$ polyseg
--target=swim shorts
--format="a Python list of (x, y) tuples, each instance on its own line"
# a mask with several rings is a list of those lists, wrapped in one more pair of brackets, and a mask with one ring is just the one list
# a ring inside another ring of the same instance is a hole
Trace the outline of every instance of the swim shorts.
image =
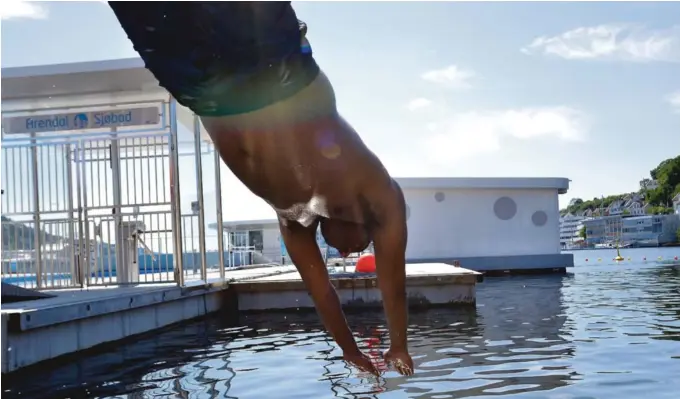
[(109, 4), (140, 57), (162, 86), (180, 103), (200, 116), (222, 116), (240, 114), (256, 110), (290, 97), (309, 85), (319, 75), (319, 68), (312, 55), (311, 49), (305, 37), (307, 28), (304, 22), (298, 20), (290, 2), (241, 2), (237, 1), (215, 2), (177, 2), (165, 1), (143, 2), (111, 1)]

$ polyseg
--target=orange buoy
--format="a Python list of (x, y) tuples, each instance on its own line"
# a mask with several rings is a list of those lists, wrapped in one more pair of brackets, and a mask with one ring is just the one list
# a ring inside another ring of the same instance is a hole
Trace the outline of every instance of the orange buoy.
[(588, 258), (586, 258), (585, 261), (588, 262)]
[(678, 256), (675, 256), (674, 259), (675, 260), (677, 261), (678, 260)]
[(375, 273), (376, 269), (376, 265), (375, 258), (374, 254), (364, 254), (360, 256), (356, 264), (355, 271), (359, 273)]

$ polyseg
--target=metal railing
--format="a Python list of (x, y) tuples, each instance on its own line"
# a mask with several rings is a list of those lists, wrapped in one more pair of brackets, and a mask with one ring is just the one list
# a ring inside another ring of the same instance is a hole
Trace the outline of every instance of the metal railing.
[[(208, 282), (205, 216), (203, 192), (202, 156), (212, 155), (215, 171), (215, 186), (220, 187), (220, 159), (212, 147), (201, 142), (199, 120), (195, 117), (191, 140), (194, 150), (180, 155), (178, 138), (177, 105), (173, 99), (149, 102), (101, 105), (94, 107), (61, 107), (3, 112), (2, 161), (2, 281), (30, 288), (41, 289), (168, 282), (184, 285), (185, 279), (198, 274), (198, 280)], [(123, 105), (128, 109), (135, 106), (158, 107), (158, 123), (145, 126), (114, 126), (109, 128), (26, 132), (7, 131), (5, 124), (16, 126), (16, 120), (45, 115), (66, 117), (99, 110), (120, 110)], [(182, 212), (180, 197), (180, 173), (188, 163), (194, 163), (198, 210), (187, 218)], [(219, 255), (214, 263), (218, 278), (224, 278), (224, 263), (223, 238), (219, 234), (216, 238)], [(221, 195), (215, 190), (218, 226), (221, 231)], [(191, 268), (185, 272), (183, 265), (186, 261)], [(193, 262), (197, 251), (199, 262)]]

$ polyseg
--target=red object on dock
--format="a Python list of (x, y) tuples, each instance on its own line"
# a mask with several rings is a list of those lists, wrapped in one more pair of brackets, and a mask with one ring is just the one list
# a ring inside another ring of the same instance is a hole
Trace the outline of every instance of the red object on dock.
[(376, 269), (376, 265), (375, 258), (374, 254), (365, 254), (360, 256), (356, 264), (355, 271), (361, 273), (375, 273)]

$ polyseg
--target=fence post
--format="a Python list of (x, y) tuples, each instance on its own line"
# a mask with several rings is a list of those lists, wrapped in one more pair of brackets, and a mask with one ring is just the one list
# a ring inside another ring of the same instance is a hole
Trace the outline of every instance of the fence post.
[[(116, 127), (111, 127), (111, 141), (109, 154), (110, 156), (110, 164), (112, 180), (113, 210), (113, 225), (116, 244), (115, 253), (116, 281), (120, 284), (120, 280), (127, 281), (126, 277), (120, 278), (121, 274), (128, 273), (128, 255), (125, 251), (124, 241), (129, 239), (122, 234), (123, 230), (122, 226), (124, 219), (122, 214), (123, 204), (122, 185), (123, 176), (121, 169), (121, 138)], [(102, 263), (102, 275), (104, 275), (104, 268)], [(123, 149), (127, 143), (123, 140)], [(126, 188), (129, 190), (129, 183)]]
[(220, 280), (224, 283), (225, 277), (224, 252), (223, 216), (222, 209), (221, 182), (221, 156), (213, 144), (213, 146), (215, 169), (216, 197), (217, 234), (218, 251), (219, 251), (218, 255), (220, 271)]
[(201, 270), (201, 279), (207, 284), (207, 276), (205, 234), (205, 216), (202, 173), (201, 132), (201, 123), (198, 115), (194, 114), (193, 123), (195, 151), (196, 181), (198, 207), (199, 205), (198, 214), (199, 246)]
[(77, 218), (74, 214), (76, 210), (74, 207), (73, 194), (74, 189), (73, 182), (73, 163), (71, 158), (72, 150), (71, 143), (65, 145), (64, 164), (67, 169), (66, 173), (67, 181), (67, 192), (66, 196), (68, 211), (68, 231), (70, 251), (71, 268), (71, 281), (74, 286), (78, 284), (78, 279), (77, 264), (75, 248), (75, 228), (74, 224), (77, 222)]
[(37, 150), (36, 133), (30, 133), (31, 141), (32, 163), (33, 170), (32, 175), (34, 210), (33, 218), (34, 222), (34, 242), (35, 254), (36, 285), (39, 290), (42, 286), (43, 271), (42, 258), (42, 237), (40, 209), (39, 174), (38, 167), (39, 167)]
[[(76, 148), (74, 156), (74, 160), (76, 163), (76, 179), (77, 201), (78, 242), (77, 261), (75, 266), (78, 274), (79, 284), (82, 287), (90, 283), (90, 279), (89, 274), (85, 276), (85, 260), (87, 259), (85, 249), (86, 242), (83, 211), (85, 206), (82, 201), (83, 191), (82, 183), (85, 179), (83, 177), (85, 172), (84, 169), (84, 147), (83, 140), (79, 140), (76, 144)], [(87, 270), (89, 273), (89, 266)]]
[(170, 130), (169, 147), (170, 177), (171, 203), (173, 234), (175, 273), (176, 281), (179, 286), (184, 286), (182, 229), (179, 175), (179, 159), (178, 148), (177, 125), (177, 104), (175, 99), (171, 97), (169, 105)]

